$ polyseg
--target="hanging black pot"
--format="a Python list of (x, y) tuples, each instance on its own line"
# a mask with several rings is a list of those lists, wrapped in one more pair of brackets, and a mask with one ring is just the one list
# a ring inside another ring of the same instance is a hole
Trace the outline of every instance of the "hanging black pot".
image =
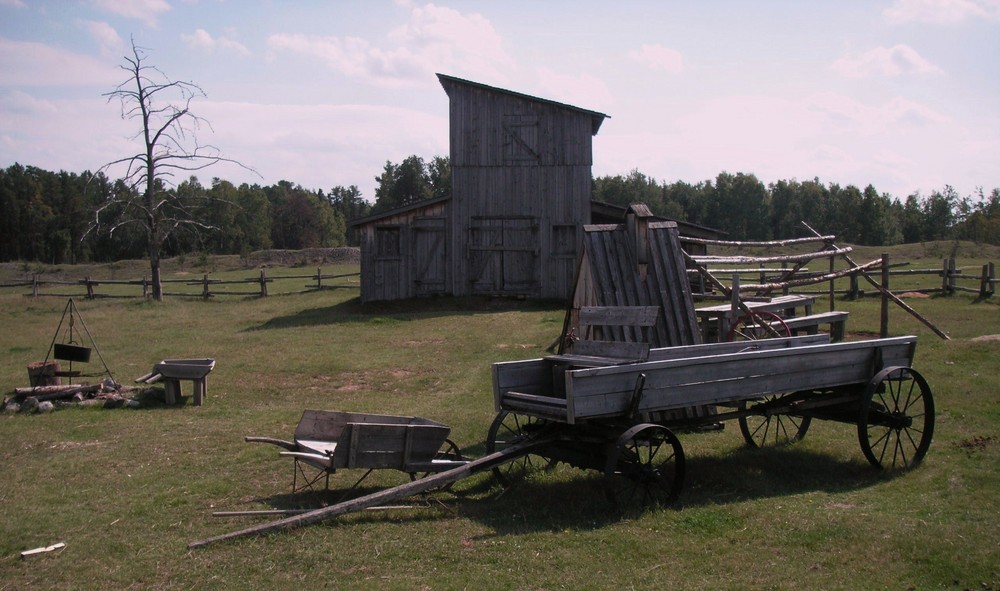
[(86, 363), (90, 361), (91, 352), (91, 348), (70, 344), (54, 344), (54, 358), (66, 361)]

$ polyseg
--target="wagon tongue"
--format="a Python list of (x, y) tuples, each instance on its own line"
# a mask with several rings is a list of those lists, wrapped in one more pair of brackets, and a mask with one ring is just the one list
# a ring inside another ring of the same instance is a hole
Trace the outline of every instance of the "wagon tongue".
[(486, 471), (534, 452), (553, 443), (553, 438), (548, 436), (531, 437), (511, 446), (455, 468), (425, 477), (421, 479), (333, 505), (260, 525), (190, 543), (187, 548), (195, 548), (230, 539), (265, 533), (282, 529), (289, 529), (315, 523), (338, 516), (408, 497), (442, 487), (469, 476)]

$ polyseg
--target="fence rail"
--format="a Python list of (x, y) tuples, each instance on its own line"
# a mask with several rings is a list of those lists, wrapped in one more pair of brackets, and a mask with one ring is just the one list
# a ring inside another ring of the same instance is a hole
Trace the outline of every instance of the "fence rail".
[[(268, 276), (265, 270), (260, 271), (259, 276), (237, 279), (214, 279), (206, 272), (200, 279), (182, 278), (161, 279), (164, 297), (198, 297), (206, 299), (221, 296), (267, 297), (270, 291), (269, 286), (275, 282), (298, 281), (307, 280), (313, 282), (298, 289), (284, 290), (278, 293), (298, 293), (330, 289), (359, 289), (360, 283), (349, 279), (360, 277), (360, 273), (323, 274), (322, 268), (317, 268), (315, 274), (282, 275)], [(88, 299), (105, 298), (150, 298), (153, 284), (146, 275), (139, 279), (122, 280), (110, 279), (94, 279), (89, 276), (78, 280), (45, 279), (37, 273), (29, 280), (0, 283), (0, 288), (30, 287), (29, 296), (36, 297), (50, 296), (71, 297), (83, 296)], [(98, 288), (114, 286), (137, 287), (136, 292), (114, 293), (98, 293)], [(84, 293), (66, 293), (64, 289), (57, 294), (44, 288), (67, 287), (83, 287)], [(201, 287), (184, 291), (168, 290), (169, 286)], [(250, 290), (226, 289), (222, 286), (253, 286)]]
[[(925, 286), (889, 290), (895, 294), (916, 292), (923, 293), (936, 293), (947, 296), (960, 292), (976, 294), (980, 298), (994, 297), (998, 280), (996, 276), (995, 265), (992, 261), (981, 266), (979, 274), (967, 273), (965, 268), (956, 266), (955, 258), (942, 259), (942, 268), (902, 269), (908, 262), (888, 264), (890, 277), (928, 276), (938, 278), (933, 283)], [(786, 265), (781, 267), (739, 268), (710, 268), (709, 271), (721, 279), (736, 276), (740, 277), (742, 289), (749, 290), (753, 287), (742, 284), (742, 280), (747, 277), (752, 277), (762, 284), (767, 284), (791, 270)], [(797, 293), (839, 294), (849, 300), (858, 299), (867, 295), (860, 287), (861, 271), (844, 274), (849, 287), (838, 289), (833, 288), (820, 290), (790, 289)], [(818, 284), (827, 272), (811, 272), (806, 268), (802, 268), (794, 274), (797, 279), (816, 279)], [(696, 298), (713, 299), (712, 294), (696, 294)], [(693, 276), (699, 275), (697, 270), (690, 270), (689, 274)], [(831, 287), (836, 279), (830, 281)]]

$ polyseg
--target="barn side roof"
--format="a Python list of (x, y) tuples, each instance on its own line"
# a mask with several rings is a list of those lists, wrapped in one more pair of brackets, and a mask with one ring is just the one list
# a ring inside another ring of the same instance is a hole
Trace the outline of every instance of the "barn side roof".
[(422, 209), (440, 203), (450, 201), (451, 197), (448, 196), (418, 201), (410, 204), (364, 217), (349, 221), (350, 227), (357, 227), (386, 218)]
[(492, 86), (438, 73), (438, 78), (444, 89), (450, 95), (450, 89), (457, 85), (472, 87), (491, 92), (509, 95), (526, 100), (545, 104), (555, 107), (579, 113), (590, 117), (592, 125), (592, 134), (596, 135), (604, 119), (611, 117), (606, 114), (562, 103)]

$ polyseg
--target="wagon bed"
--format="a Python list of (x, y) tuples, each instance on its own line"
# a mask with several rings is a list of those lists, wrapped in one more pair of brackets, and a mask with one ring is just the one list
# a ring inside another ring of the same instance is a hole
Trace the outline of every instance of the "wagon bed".
[[(522, 413), (568, 424), (594, 419), (622, 417), (633, 411), (648, 414), (710, 404), (731, 404), (781, 392), (811, 391), (865, 384), (884, 367), (911, 367), (917, 339), (912, 336), (851, 342), (829, 343), (826, 335), (653, 349), (645, 362), (603, 366), (578, 359), (568, 362), (561, 356), (493, 364), (494, 397), (496, 410)], [(639, 400), (634, 400), (636, 381), (640, 374), (646, 378)]]

